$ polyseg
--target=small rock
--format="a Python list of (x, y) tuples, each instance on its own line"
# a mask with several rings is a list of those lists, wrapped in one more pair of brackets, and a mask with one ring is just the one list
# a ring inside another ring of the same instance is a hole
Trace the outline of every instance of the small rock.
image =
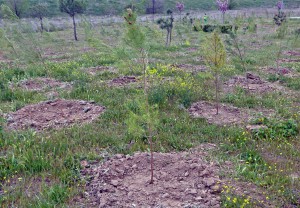
[(212, 191), (212, 193), (220, 193), (221, 191), (221, 187), (219, 185), (215, 185), (210, 187)]
[(189, 175), (189, 172), (187, 172), (183, 175), (186, 177), (190, 176)]
[(217, 205), (218, 203), (218, 201), (214, 198), (213, 197), (210, 201), (210, 205), (213, 206)]
[(115, 186), (116, 188), (119, 184), (119, 181), (117, 180), (111, 180), (111, 185)]
[(133, 192), (128, 192), (127, 196), (130, 198), (133, 196)]
[(83, 109), (84, 114), (85, 113), (89, 112), (92, 108), (90, 107), (86, 107), (84, 108)]
[(197, 194), (197, 190), (196, 189), (192, 189), (188, 192), (191, 194)]
[(135, 164), (131, 167), (134, 169), (138, 168), (137, 167), (137, 165)]
[(124, 158), (123, 157), (123, 155), (121, 154), (117, 154), (114, 156), (118, 159)]
[(210, 178), (209, 178), (204, 181), (204, 182), (207, 187), (211, 187), (212, 186), (216, 183), (215, 180), (216, 179)]
[(202, 201), (202, 197), (196, 197), (195, 200), (198, 201)]
[(170, 194), (166, 193), (162, 195), (162, 198), (168, 198), (170, 196), (168, 195)]
[(79, 101), (79, 104), (82, 105), (86, 105), (88, 103), (85, 101)]

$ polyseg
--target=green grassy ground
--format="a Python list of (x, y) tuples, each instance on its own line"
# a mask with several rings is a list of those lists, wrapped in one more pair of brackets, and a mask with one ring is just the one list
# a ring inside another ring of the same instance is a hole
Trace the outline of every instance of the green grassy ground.
[[(143, 90), (137, 86), (119, 88), (107, 87), (103, 82), (122, 75), (143, 75), (135, 56), (123, 41), (124, 29), (122, 24), (99, 26), (88, 32), (79, 27), (79, 42), (73, 42), (71, 30), (45, 34), (26, 34), (13, 38), (17, 56), (10, 53), (11, 47), (2, 39), (2, 58), (15, 60), (11, 64), (1, 63), (0, 74), (0, 113), (9, 113), (29, 104), (47, 100), (44, 92), (29, 92), (21, 89), (13, 90), (9, 88), (10, 83), (34, 77), (50, 77), (63, 81), (75, 82), (71, 92), (61, 91), (60, 97), (66, 99), (92, 100), (106, 107), (105, 113), (95, 122), (63, 129), (38, 132), (31, 130), (14, 132), (5, 129), (5, 118), (1, 117), (0, 142), (0, 203), (2, 207), (68, 207), (72, 198), (83, 191), (84, 181), (80, 179), (81, 160), (100, 161), (104, 154), (114, 154), (118, 153), (131, 154), (136, 151), (148, 151), (148, 144), (141, 138), (133, 138), (129, 133), (125, 122), (131, 110), (136, 107), (135, 99), (143, 98)], [(203, 119), (192, 119), (186, 110), (193, 102), (214, 99), (213, 81), (210, 72), (190, 72), (176, 68), (171, 64), (183, 64), (204, 65), (203, 53), (200, 48), (208, 34), (192, 31), (191, 25), (177, 22), (174, 29), (173, 44), (169, 47), (163, 47), (166, 33), (150, 22), (144, 24), (147, 34), (148, 50), (151, 70), (156, 72), (149, 93), (149, 102), (159, 106), (159, 120), (154, 150), (162, 152), (182, 151), (206, 142), (218, 144), (219, 150), (211, 155), (213, 160), (226, 167), (225, 161), (231, 161), (233, 165), (230, 172), (224, 171), (223, 177), (234, 180), (250, 182), (261, 188), (266, 196), (266, 200), (280, 207), (286, 205), (299, 206), (299, 193), (300, 185), (299, 176), (293, 178), (290, 174), (299, 173), (300, 142), (299, 137), (299, 98), (300, 80), (299, 76), (289, 78), (279, 77), (280, 84), (286, 88), (281, 92), (250, 95), (242, 91), (229, 95), (223, 95), (221, 100), (239, 107), (254, 108), (267, 108), (275, 110), (276, 114), (271, 120), (260, 118), (258, 122), (268, 126), (268, 130), (253, 134), (246, 131), (243, 127), (227, 126), (221, 127), (208, 123)], [(287, 36), (282, 39), (277, 39), (276, 28), (270, 20), (255, 18), (258, 28), (256, 33), (238, 31), (238, 36), (245, 48), (246, 69), (255, 72), (265, 79), (276, 80), (260, 68), (267, 66), (275, 67), (277, 52), (281, 41), (282, 51), (300, 49), (294, 32), (297, 28), (298, 22), (290, 22)], [(256, 202), (246, 196), (236, 195), (231, 187), (224, 187), (222, 207), (254, 207)], [(245, 73), (238, 58), (228, 53), (227, 67), (222, 76), (224, 81), (235, 75)], [(118, 69), (119, 73), (105, 72), (93, 76), (87, 72), (88, 67), (108, 65)], [(282, 64), (295, 72), (300, 72), (300, 62), (289, 64)], [(172, 78), (170, 82), (159, 81), (161, 77)], [(43, 59), (32, 56), (40, 51)], [(127, 147), (131, 140), (136, 140), (132, 148)], [(290, 89), (293, 94), (285, 94)], [(86, 52), (84, 48), (94, 49)], [(227, 35), (221, 35), (225, 41)], [(10, 39), (12, 34), (8, 33)]]

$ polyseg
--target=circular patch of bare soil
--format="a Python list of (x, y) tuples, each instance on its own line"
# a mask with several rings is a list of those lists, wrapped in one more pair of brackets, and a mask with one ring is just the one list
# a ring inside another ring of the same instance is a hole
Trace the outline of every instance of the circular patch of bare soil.
[(250, 110), (241, 109), (230, 105), (220, 104), (219, 107), (219, 112), (217, 115), (217, 105), (218, 104), (205, 101), (199, 101), (201, 102), (194, 103), (188, 110), (191, 116), (195, 118), (205, 118), (208, 122), (209, 123), (219, 125), (242, 125), (247, 123), (253, 118), (252, 113), (253, 115), (256, 113), (260, 113), (266, 116), (271, 116), (272, 112), (271, 110), (261, 109), (259, 111), (254, 109), (250, 111)]
[(185, 64), (172, 64), (171, 67), (173, 67), (184, 70), (184, 71), (193, 72), (203, 72), (207, 71), (207, 67), (203, 65), (199, 65)]
[(199, 118), (203, 118), (207, 119), (208, 123), (213, 123), (218, 125), (235, 124), (242, 124), (248, 122), (249, 118), (249, 115), (245, 112), (242, 111), (238, 108), (231, 106), (223, 104), (219, 104), (219, 112), (217, 116), (217, 114), (216, 103), (212, 103), (204, 101), (203, 101), (192, 104), (193, 105), (189, 108), (189, 112), (192, 117)]
[(15, 112), (11, 113), (7, 116), (7, 127), (10, 129), (14, 129), (18, 130), (31, 128), (39, 131), (46, 129), (52, 129), (69, 126), (73, 124), (86, 123), (90, 122), (98, 118), (98, 117), (105, 109), (103, 106), (96, 105), (92, 102), (71, 100), (67, 100), (57, 99), (57, 100), (42, 102), (37, 104), (29, 105)]
[(223, 89), (225, 93), (232, 93), (235, 91), (236, 87), (239, 87), (245, 90), (246, 91), (254, 93), (264, 93), (271, 92), (277, 89), (278, 89), (278, 87), (271, 83), (263, 80), (258, 76), (248, 72), (247, 74), (246, 72), (246, 76), (236, 76), (224, 83), (224, 85)]
[[(16, 86), (23, 89), (30, 91), (41, 91), (43, 90), (56, 88), (59, 89), (71, 89), (72, 85), (68, 83), (59, 81), (51, 78), (35, 78), (37, 79), (32, 79), (24, 80), (17, 84)], [(13, 85), (12, 87), (14, 87)]]
[(298, 77), (299, 75), (299, 74), (294, 72), (293, 70), (286, 68), (282, 68), (276, 69), (278, 68), (269, 67), (271, 68), (263, 68), (261, 69), (267, 72), (267, 73), (272, 74), (288, 77), (292, 78), (294, 77)]
[(97, 167), (82, 170), (82, 175), (91, 179), (87, 184), (84, 196), (80, 196), (74, 199), (76, 204), (84, 204), (88, 207), (153, 207), (157, 207), (161, 208), (166, 207), (220, 207), (220, 198), (221, 186), (219, 178), (216, 174), (219, 168), (213, 163), (207, 163), (204, 159), (208, 152), (202, 149), (191, 153), (186, 152), (178, 153), (154, 153), (154, 166), (155, 170), (154, 175), (155, 179), (153, 184), (150, 184), (150, 153), (137, 153), (132, 156), (116, 155), (116, 157), (105, 162)]
[(98, 66), (94, 67), (91, 67), (87, 69), (84, 70), (86, 71), (90, 74), (94, 76), (98, 74), (98, 73), (109, 72), (116, 73), (117, 71), (116, 69), (110, 66)]
[(121, 77), (115, 78), (108, 82), (109, 87), (110, 86), (114, 86), (118, 87), (127, 85), (132, 83), (136, 83), (137, 82), (137, 78), (134, 76), (125, 76)]
[(300, 51), (285, 51), (283, 54), (287, 56), (293, 56), (300, 57)]

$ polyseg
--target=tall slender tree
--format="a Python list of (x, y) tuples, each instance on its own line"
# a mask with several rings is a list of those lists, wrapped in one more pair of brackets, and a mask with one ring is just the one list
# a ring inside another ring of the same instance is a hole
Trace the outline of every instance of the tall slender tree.
[(78, 41), (77, 34), (76, 24), (75, 17), (76, 14), (82, 14), (86, 11), (87, 3), (85, 0), (59, 0), (60, 11), (66, 13), (71, 17), (73, 21), (74, 38), (77, 42)]
[(31, 7), (30, 12), (31, 17), (36, 18), (38, 18), (40, 20), (41, 32), (42, 33), (44, 29), (43, 22), (43, 18), (49, 14), (48, 4), (46, 3), (39, 3), (35, 5), (36, 6)]

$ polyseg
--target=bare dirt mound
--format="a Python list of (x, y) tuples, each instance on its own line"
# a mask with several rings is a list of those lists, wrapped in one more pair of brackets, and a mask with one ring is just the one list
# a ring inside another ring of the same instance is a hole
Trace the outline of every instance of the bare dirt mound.
[(291, 77), (289, 78), (298, 77), (299, 75), (299, 73), (297, 73), (290, 69), (286, 68), (282, 68), (276, 69), (278, 68), (269, 67), (271, 68), (262, 68), (263, 71), (265, 71), (270, 74), (278, 75), (286, 77)]
[(90, 74), (94, 76), (98, 74), (98, 73), (109, 72), (116, 73), (117, 71), (118, 70), (110, 66), (97, 66), (95, 67), (91, 67), (84, 70), (86, 71)]
[[(22, 81), (16, 85), (16, 88), (17, 87), (30, 91), (41, 91), (47, 89), (51, 89), (55, 88), (60, 89), (69, 89), (73, 86), (70, 84), (65, 82), (61, 82), (51, 78), (38, 78), (34, 79), (30, 79)], [(14, 88), (15, 86), (11, 86)]]
[(220, 104), (219, 109), (219, 114), (217, 115), (216, 105), (217, 104), (204, 101), (199, 102), (195, 103), (189, 108), (189, 111), (190, 115), (196, 118), (206, 118), (209, 123), (213, 123), (218, 125), (233, 124), (240, 124), (248, 122), (249, 118), (248, 114), (235, 107), (226, 105), (224, 104)]
[(125, 76), (121, 77), (115, 78), (110, 81), (109, 81), (108, 85), (111, 86), (116, 86), (118, 87), (126, 85), (133, 83), (136, 83), (137, 82), (137, 78), (134, 76)]
[(231, 93), (235, 91), (236, 87), (239, 87), (249, 92), (256, 93), (264, 93), (271, 92), (277, 89), (277, 87), (271, 83), (268, 82), (263, 80), (257, 75), (255, 75), (251, 73), (246, 73), (246, 76), (236, 76), (224, 83), (224, 92), (227, 93)]
[(185, 64), (172, 64), (171, 67), (173, 67), (184, 70), (184, 71), (193, 72), (203, 72), (207, 71), (207, 67), (203, 65), (199, 65)]
[(293, 56), (300, 57), (300, 51), (285, 51), (283, 54), (287, 56)]
[(69, 126), (73, 124), (84, 123), (90, 122), (98, 118), (98, 117), (105, 109), (104, 107), (96, 105), (90, 102), (83, 101), (67, 100), (57, 99), (57, 100), (42, 102), (37, 104), (29, 105), (7, 116), (7, 125), (9, 129), (26, 129), (31, 128), (39, 131), (39, 130), (55, 128)]
[(246, 124), (253, 118), (255, 113), (260, 113), (264, 115), (269, 116), (272, 114), (272, 111), (264, 109), (257, 110), (255, 109), (250, 110), (240, 109), (236, 107), (230, 105), (220, 104), (219, 109), (219, 113), (220, 114), (216, 115), (217, 112), (216, 107), (216, 103), (213, 103), (205, 101), (199, 101), (201, 102), (194, 103), (188, 110), (191, 116), (195, 118), (203, 118), (207, 119), (208, 123), (219, 125), (239, 125)]
[(215, 174), (218, 172), (218, 168), (215, 164), (206, 162), (204, 158), (207, 154), (207, 148), (200, 150), (196, 150), (192, 153), (185, 152), (179, 153), (154, 153), (155, 167), (155, 177), (154, 184), (149, 184), (150, 174), (150, 154), (146, 153), (137, 153), (132, 156), (115, 155), (116, 157), (103, 163), (99, 167), (84, 169), (81, 173), (87, 178), (92, 178), (87, 184), (84, 196), (80, 196), (74, 200), (76, 204), (84, 204), (88, 207), (104, 207), (155, 207), (159, 208), (170, 207), (220, 207), (220, 197), (221, 187), (219, 177)]

